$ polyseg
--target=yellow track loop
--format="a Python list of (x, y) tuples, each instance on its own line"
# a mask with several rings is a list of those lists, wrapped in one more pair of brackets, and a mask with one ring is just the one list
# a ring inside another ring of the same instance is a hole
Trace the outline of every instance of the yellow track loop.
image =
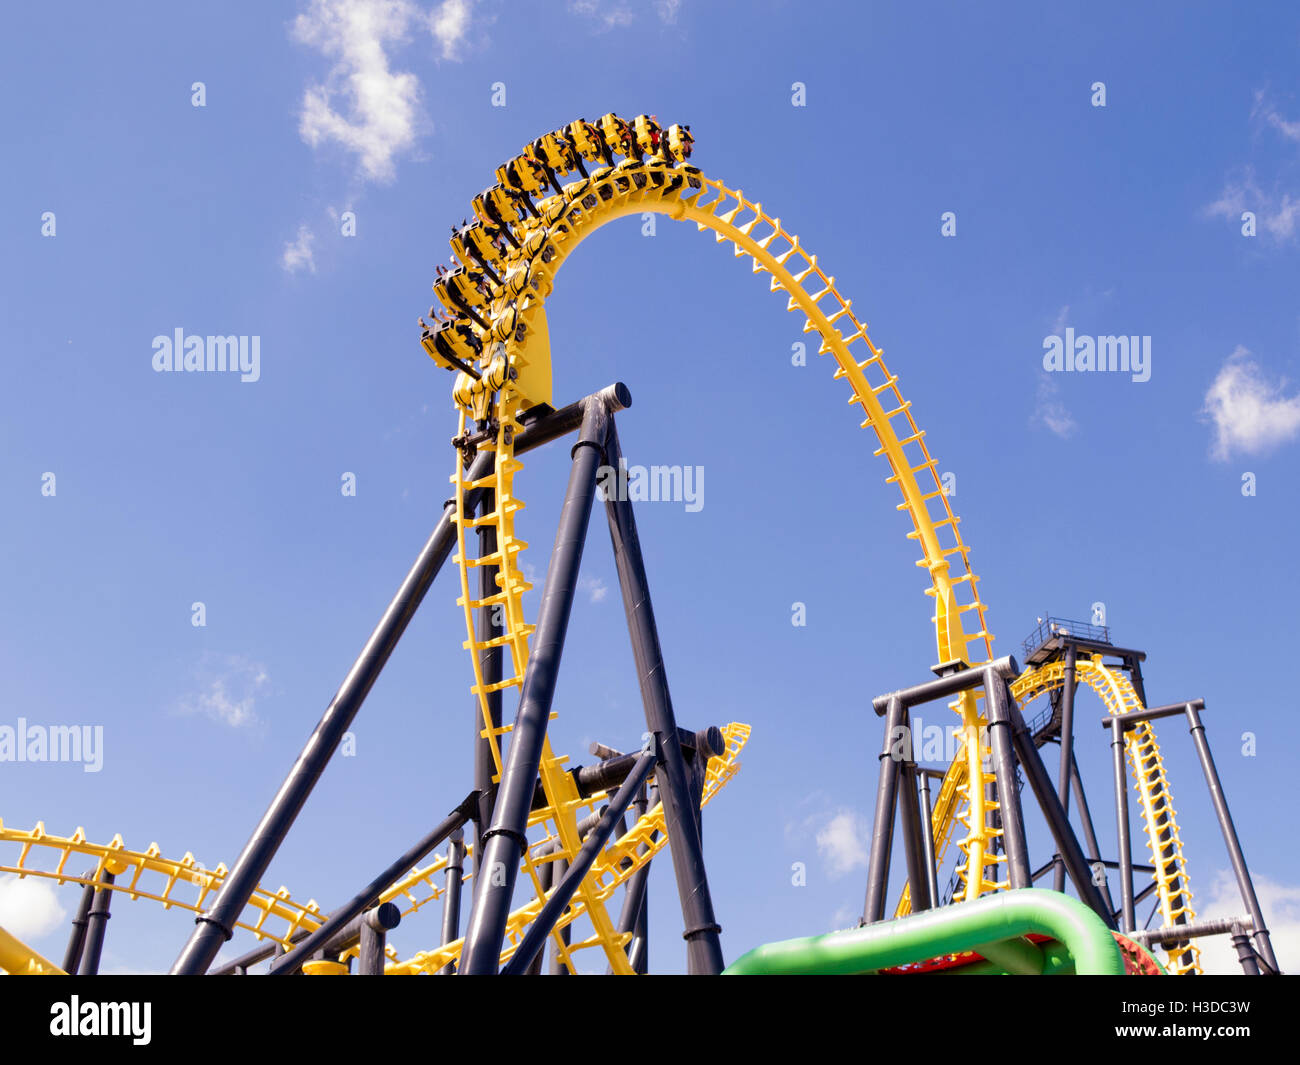
[[(1151, 859), (1163, 925), (1173, 925), (1180, 917), (1188, 924), (1195, 920), (1184, 856), (1171, 791), (1152, 724), (1145, 721), (1125, 733), (1125, 749), (1138, 796)], [(1106, 667), (1098, 654), (1076, 663), (1076, 679), (1094, 689), (1112, 716), (1144, 709), (1126, 674)], [(1065, 662), (1055, 661), (1039, 669), (1027, 671), (1013, 684), (1013, 692), (1022, 704), (1064, 685)], [(1169, 953), (1167, 968), (1173, 973), (1201, 972), (1198, 948), (1193, 944)]]
[[(820, 335), (819, 353), (834, 356), (834, 379), (846, 378), (851, 392), (848, 403), (862, 408), (861, 428), (871, 428), (892, 472), (886, 481), (897, 485), (914, 529), (907, 536), (918, 542), (930, 584), (924, 591), (935, 600), (934, 622), (939, 661), (988, 662), (992, 656), (991, 639), (973, 571), (934, 458), (878, 347), (816, 259), (755, 201), (688, 166), (626, 160), (615, 167), (603, 167), (537, 204), (538, 215), (515, 225), (520, 244), (507, 255), (504, 277), (515, 284), (499, 291), (489, 309), (491, 332), (475, 326), (484, 344), (480, 367), (486, 372), (496, 351), (492, 337), (506, 337), (510, 365), (529, 366), (531, 340), (546, 331), (530, 327), (567, 255), (592, 231), (622, 216), (653, 212), (695, 223), (752, 260), (754, 273), (768, 273), (771, 291), (787, 294), (787, 309), (804, 315), (804, 331)], [(494, 409), (499, 425), (497, 440), (479, 446), (496, 452), (496, 472), (481, 483), (498, 491), (495, 513), (479, 520), (464, 511), (464, 467), (458, 454), (456, 470), (462, 599), (485, 728), (489, 719), (479, 664), (473, 611), (500, 602), (505, 606), (506, 642), (512, 649), (514, 673), (499, 686), (519, 686), (526, 664), (528, 627), (524, 621), (520, 596), (528, 586), (516, 569), (517, 552), (525, 546), (514, 538), (513, 514), (524, 505), (512, 494), (513, 477), (521, 465), (514, 457), (512, 444), (522, 397), (508, 380)], [(960, 844), (965, 856), (962, 868), (971, 870), (964, 897), (973, 899), (993, 885), (989, 872), (1001, 859), (988, 853), (994, 836), (983, 788), (967, 789), (955, 778), (940, 794), (940, 805), (952, 811), (960, 804), (967, 832)], [(497, 526), (499, 550), (488, 562), (498, 564), (500, 593), (481, 603), (472, 597), (465, 531), (486, 520)], [(571, 782), (547, 746), (542, 763), (543, 782), (559, 832), (560, 856), (570, 858), (577, 848)], [(981, 749), (979, 697), (968, 692), (952, 706), (961, 715), (965, 757), (978, 766), (987, 752)], [(622, 960), (621, 944), (599, 930), (596, 937), (617, 967)], [(962, 618), (973, 614), (976, 631), (968, 635)], [(498, 770), (500, 766), (499, 734), (491, 736)], [(517, 322), (526, 326), (522, 341), (511, 327)], [(468, 426), (462, 404), (461, 433)], [(954, 577), (952, 556), (961, 560)]]
[[(1145, 722), (1125, 734), (1125, 748), (1138, 795), (1148, 848), (1151, 852), (1160, 910), (1165, 926), (1173, 924), (1180, 915), (1189, 923), (1194, 920), (1189, 883), (1170, 788), (1151, 722)], [(1105, 666), (1101, 656), (1095, 655), (1076, 662), (1076, 681), (1094, 689), (1112, 715), (1142, 710), (1141, 702), (1126, 675)], [(1012, 685), (1012, 693), (1021, 706), (1064, 686), (1065, 662), (1057, 661), (1023, 673)], [(953, 831), (952, 807), (936, 803), (932, 822), (938, 861), (942, 865), (942, 849)], [(1167, 968), (1173, 973), (1201, 972), (1198, 947), (1192, 945), (1169, 953)], [(966, 764), (958, 759), (945, 779), (941, 795), (953, 783), (957, 789), (965, 786)], [(896, 910), (896, 917), (911, 913), (910, 888), (905, 888)]]

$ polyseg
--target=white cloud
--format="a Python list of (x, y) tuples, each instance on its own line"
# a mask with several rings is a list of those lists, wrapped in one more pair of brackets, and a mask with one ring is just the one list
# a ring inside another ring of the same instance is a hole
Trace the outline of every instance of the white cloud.
[(832, 915), (831, 922), (831, 930), (836, 931), (857, 928), (861, 916), (859, 910), (847, 903), (838, 907)]
[(870, 835), (870, 828), (863, 817), (850, 809), (842, 808), (832, 815), (828, 821), (817, 831), (815, 836), (818, 852), (826, 863), (831, 876), (836, 877), (866, 866), (868, 857), (866, 842)]
[(63, 923), (66, 912), (59, 902), (53, 885), (35, 877), (20, 878), (14, 875), (0, 877), (0, 925), (19, 939), (30, 943), (47, 935)]
[(316, 269), (312, 247), (314, 240), (314, 234), (308, 225), (303, 224), (299, 226), (295, 240), (286, 242), (282, 257), (282, 267), (291, 274), (305, 268), (314, 274)]
[[(1069, 438), (1077, 428), (1077, 424), (1058, 396), (1060, 386), (1045, 373), (1040, 376), (1036, 394), (1035, 408), (1030, 420), (1030, 425), (1041, 425), (1063, 439)], [(1053, 322), (1049, 335), (1063, 336), (1069, 320), (1071, 305), (1062, 305)]]
[(444, 0), (431, 14), (429, 19), (430, 29), (441, 50), (441, 54), (444, 59), (455, 59), (456, 46), (463, 39), (468, 29), (470, 20), (470, 0)]
[(1284, 394), (1286, 382), (1270, 383), (1244, 347), (1238, 346), (1226, 361), (1206, 393), (1203, 412), (1213, 421), (1216, 432), (1211, 455), (1223, 461), (1238, 453), (1251, 455), (1263, 453), (1300, 435), (1300, 394), (1288, 396)]
[[(392, 71), (386, 46), (405, 41), (409, 27), (420, 17), (420, 9), (408, 0), (313, 0), (307, 12), (298, 16), (293, 25), (294, 36), (335, 61), (323, 83), (308, 86), (303, 98), (299, 129), (304, 141), (314, 147), (333, 141), (357, 157), (362, 176), (370, 181), (390, 181), (394, 176), (394, 159), (413, 145), (419, 120), (420, 83), (414, 73)], [(447, 33), (457, 28), (455, 19), (437, 21), (449, 4), (444, 4), (429, 25), (442, 25)]]
[(186, 698), (182, 703), (182, 711), (186, 713), (200, 713), (233, 728), (243, 728), (259, 724), (260, 720), (256, 713), (256, 701), (269, 692), (269, 677), (264, 667), (241, 656), (206, 656), (199, 671), (200, 691)]
[(662, 22), (670, 24), (675, 23), (681, 4), (681, 0), (657, 0), (656, 5), (656, 9)]
[(1253, 120), (1260, 121), (1277, 130), (1285, 139), (1300, 142), (1300, 121), (1291, 121), (1286, 119), (1271, 101), (1265, 91), (1260, 90), (1255, 93), (1255, 101), (1251, 116)]
[(635, 21), (636, 15), (626, 3), (618, 3), (609, 7), (600, 0), (571, 0), (568, 6), (571, 13), (591, 18), (599, 22), (601, 30), (607, 30), (618, 27), (625, 27)]
[[(1254, 885), (1269, 932), (1275, 955), (1283, 972), (1300, 972), (1300, 888), (1283, 885), (1264, 877), (1253, 876)], [(1246, 912), (1234, 879), (1230, 871), (1219, 871), (1211, 882), (1208, 902), (1197, 910), (1197, 921), (1214, 920), (1240, 916)], [(1199, 939), (1202, 965), (1208, 974), (1238, 974), (1242, 971), (1228, 935)]]
[(1070, 309), (1070, 305), (1063, 305), (1058, 312), (1053, 324), (1052, 333), (1056, 335), (1062, 335), (1068, 323)]
[(1035, 410), (1031, 418), (1031, 424), (1040, 424), (1062, 439), (1067, 439), (1077, 430), (1077, 423), (1066, 407), (1058, 398), (1059, 386), (1044, 373), (1041, 377), (1037, 389)]
[(1240, 175), (1227, 181), (1219, 198), (1204, 209), (1207, 216), (1224, 218), (1239, 222), (1243, 213), (1249, 210), (1255, 214), (1258, 229), (1280, 244), (1292, 239), (1300, 228), (1300, 199), (1293, 198), (1289, 193), (1266, 192), (1259, 185), (1254, 175), (1253, 168), (1247, 167)]
[[(1279, 243), (1290, 242), (1300, 231), (1300, 198), (1274, 184), (1272, 192), (1266, 190), (1257, 182), (1253, 166), (1246, 166), (1227, 179), (1219, 198), (1204, 208), (1204, 213), (1211, 217), (1222, 217), (1239, 222), (1244, 211), (1254, 212), (1258, 231)], [(1287, 141), (1300, 144), (1300, 122), (1287, 119), (1263, 90), (1256, 92), (1250, 118), (1253, 124), (1273, 130)]]
[(605, 599), (610, 590), (601, 577), (585, 577), (579, 579), (579, 587), (588, 593), (590, 603), (599, 603)]

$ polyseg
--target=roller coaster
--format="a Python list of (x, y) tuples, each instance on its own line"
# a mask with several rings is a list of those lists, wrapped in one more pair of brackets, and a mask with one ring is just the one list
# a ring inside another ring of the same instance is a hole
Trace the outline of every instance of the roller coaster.
[[(1048, 618), (1025, 645), (1025, 669), (1011, 657), (995, 658), (985, 603), (936, 461), (881, 349), (815, 257), (764, 206), (696, 169), (690, 127), (609, 114), (544, 134), (496, 171), (496, 182), (472, 200), (474, 220), (452, 228), (453, 264), (437, 269), (430, 320), (420, 319), (422, 349), (453, 378), (452, 493), (434, 530), (234, 865), (212, 867), (124, 845), (0, 824), (0, 872), (82, 886), (66, 956), (56, 964), (0, 929), (0, 968), (10, 973), (97, 973), (113, 895), (193, 912), (196, 926), (172, 968), (174, 974), (248, 974), (264, 962), (271, 975), (539, 974), (549, 947), (551, 972), (649, 972), (647, 879), (653, 859), (668, 848), (681, 903), (689, 973), (836, 972), (1198, 973), (1200, 936), (1230, 934), (1244, 972), (1276, 973), (1278, 965), (1205, 737), (1202, 700), (1148, 707), (1141, 672), (1142, 652), (1114, 646), (1107, 630)], [(648, 211), (691, 223), (748, 261), (818, 340), (900, 495), (933, 607), (935, 678), (879, 695), (872, 705), (884, 722), (865, 907), (857, 929), (760, 946), (726, 966), (702, 850), (702, 811), (737, 772), (750, 729), (742, 723), (677, 725), (631, 503), (598, 483), (623, 457), (614, 421), (632, 395), (617, 383), (559, 408), (553, 402), (546, 304), (562, 265), (585, 237), (610, 221)], [(449, 558), (458, 572), (476, 726), (472, 789), (438, 824), (341, 905), (327, 911), (258, 883), (435, 577)], [(575, 767), (549, 743), (553, 698), (591, 512), (598, 497), (605, 506), (647, 723), (621, 748), (593, 743), (594, 764)], [(1197, 923), (1172, 792), (1152, 721), (1182, 715), (1189, 722), (1247, 911), (1231, 921)], [(572, 434), (572, 467), (536, 620), (526, 617), (518, 484), (526, 452)], [(1104, 704), (1114, 760), (1119, 855), (1103, 861), (1074, 756), (1075, 692), (1082, 684)], [(958, 721), (958, 755), (945, 770), (920, 765), (910, 743), (910, 708), (945, 699)], [(1057, 847), (1038, 871), (1030, 867), (1020, 791), (1027, 782)], [(400, 954), (388, 934), (438, 900), (443, 918), (419, 952)], [(909, 875), (891, 914), (885, 902), (897, 820)], [(1130, 851), (1128, 792), (1134, 790), (1150, 865), (1135, 864)], [(239, 931), (253, 935), (260, 946), (213, 968), (222, 947)], [(1153, 893), (1161, 922), (1155, 930), (1137, 928), (1135, 904)], [(1059, 779), (1050, 781), (1039, 749), (1060, 745)], [(1049, 707), (1030, 723), (1021, 711), (1040, 698)], [(1070, 818), (1072, 793), (1085, 839), (1081, 844)], [(1110, 898), (1111, 872), (1119, 873), (1120, 906)], [(937, 883), (955, 845), (948, 889)], [(1053, 890), (1033, 886), (1052, 872)]]

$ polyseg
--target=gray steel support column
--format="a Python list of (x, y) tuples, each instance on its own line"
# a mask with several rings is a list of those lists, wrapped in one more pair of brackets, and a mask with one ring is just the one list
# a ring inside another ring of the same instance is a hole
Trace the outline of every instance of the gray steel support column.
[(926, 881), (932, 907), (938, 904), (939, 893), (932, 824), (933, 818), (930, 788), (930, 771), (922, 769), (918, 771), (922, 822), (922, 842), (926, 873)]
[(274, 961), (269, 970), (269, 975), (292, 975), (317, 952), (331, 943), (346, 926), (374, 904), (382, 893), (468, 821), (472, 813), (475, 795), (471, 794), (433, 830), (401, 855), (347, 902), (337, 909), (316, 929), (295, 945), (293, 949)]
[(361, 914), (358, 921), (359, 944), (358, 949), (358, 975), (384, 975), (385, 959), (386, 933), (400, 923), (401, 915), (397, 906), (389, 902)]
[(1248, 869), (1240, 842), (1205, 734), (1205, 730), (1196, 705), (1189, 703), (1185, 709), (1189, 726), (1233, 868), (1240, 894), (1253, 923), (1253, 936), (1258, 954), (1275, 973), (1280, 971), (1267, 928)]
[[(666, 828), (685, 926), (688, 974), (721, 974), (724, 964), (719, 935), (721, 930), (715, 917), (702, 850), (697, 808), (692, 810), (689, 773), (682, 754), (680, 738), (668, 686), (632, 504), (616, 491), (607, 494), (606, 511), (648, 730), (654, 735), (659, 758), (655, 776), (664, 809)], [(616, 470), (622, 457), (616, 429), (610, 424), (608, 464)]]
[(1076, 759), (1072, 752), (1071, 757), (1071, 776), (1074, 793), (1077, 797), (1085, 840), (1089, 848), (1089, 856), (1095, 872), (1098, 863), (1103, 867), (1103, 882), (1099, 887), (1109, 909), (1114, 912), (1113, 900), (1110, 893), (1108, 879), (1105, 875), (1105, 869), (1095, 832), (1095, 828), (1087, 801)]
[[(556, 976), (565, 975), (570, 975), (569, 971), (562, 958), (558, 944), (553, 944), (549, 961), (548, 974)], [(569, 868), (567, 860), (560, 858), (550, 864), (551, 871), (550, 882), (552, 886), (559, 885), (563, 880)], [(571, 942), (571, 931), (569, 926), (564, 926), (558, 933), (566, 948)], [(544, 944), (535, 953), (535, 958), (541, 958), (545, 953)], [(563, 914), (565, 908), (561, 908), (557, 918)]]
[[(552, 872), (555, 863), (548, 862), (538, 865), (538, 877), (543, 897), (548, 892), (554, 882)], [(539, 950), (533, 958), (526, 971), (526, 975), (534, 976), (540, 974), (546, 950)]]
[[(497, 790), (493, 778), (497, 771), (491, 748), (491, 741), (482, 735), (485, 728), (483, 711), (479, 696), (474, 696), (474, 787), (479, 792), (478, 807), (475, 818), (479, 836), (490, 826)], [(504, 627), (500, 622), (503, 610), (482, 607), (477, 610), (475, 622), (477, 641), (483, 643), (503, 635)], [(499, 682), (503, 676), (503, 646), (488, 647), (478, 653), (483, 685), (488, 686)], [(478, 566), (478, 600), (485, 600), (501, 592), (496, 580), (499, 568), (493, 565)], [(478, 526), (478, 551), (480, 559), (497, 551), (497, 530), (493, 524)], [(502, 721), (502, 691), (488, 692), (485, 697), (492, 728), (500, 728)], [(477, 512), (481, 518), (495, 510), (495, 491), (486, 490)], [(475, 847), (475, 877), (477, 881), (482, 847)]]
[(910, 729), (905, 733), (899, 730), (908, 728), (908, 712), (900, 698), (892, 697), (888, 703), (884, 741), (879, 758), (878, 783), (868, 864), (867, 883), (863, 920), (868, 925), (884, 919), (885, 899), (888, 882), (900, 769), (903, 759), (894, 757), (894, 746), (899, 737), (906, 738), (907, 754), (911, 753)]
[[(1058, 798), (1067, 820), (1069, 816), (1071, 779), (1070, 768), (1073, 750), (1073, 727), (1076, 684), (1076, 670), (1077, 650), (1073, 642), (1068, 642), (1065, 651), (1064, 685), (1062, 691), (1062, 712), (1060, 736), (1060, 762), (1058, 776)], [(1055, 870), (1053, 886), (1055, 891), (1064, 892), (1065, 867), (1062, 862)]]
[(1137, 654), (1129, 654), (1124, 656), (1124, 664), (1130, 675), (1130, 681), (1144, 708), (1148, 706), (1140, 663), (1141, 660)]
[(1121, 894), (1121, 910), (1120, 931), (1128, 934), (1136, 931), (1136, 922), (1131, 845), (1123, 730), (1120, 720), (1111, 718), (1111, 739), (1117, 824), (1118, 857)]
[(1258, 959), (1248, 933), (1240, 924), (1234, 924), (1231, 933), (1231, 942), (1237, 954), (1238, 961), (1246, 975), (1260, 975)]
[(928, 832), (928, 826), (922, 827), (917, 787), (917, 769), (914, 762), (908, 761), (901, 766), (900, 816), (913, 912), (919, 912), (930, 909), (934, 904), (929, 892), (923, 832)]
[(1004, 678), (990, 668), (983, 671), (990, 742), (998, 788), (998, 799), (1003, 843), (1007, 860), (1009, 885), (1013, 890), (1031, 886), (1030, 871), (1022, 808), (1017, 785), (1015, 747), (1010, 711), (1012, 698)]
[(489, 873), (476, 887), (459, 968), (462, 975), (496, 974), (521, 857), (527, 848), (526, 830), (580, 566), (596, 485), (596, 476), (610, 422), (605, 404), (594, 398), (587, 402), (580, 436), (573, 449), (570, 478), (542, 596), (532, 649), (526, 669), (490, 830), (484, 833), (482, 867)]
[[(173, 975), (199, 975), (205, 973), (225, 942), (232, 938), (234, 925), (356, 715), (456, 541), (453, 505), (448, 504), (423, 548), (255, 829), (220, 887), (211, 907), (195, 919), (195, 928), (171, 970)], [(485, 477), (492, 468), (493, 457), (487, 452), (479, 454), (468, 473), (472, 480)], [(470, 493), (466, 506), (476, 506), (482, 490)]]
[[(445, 945), (459, 938), (461, 896), (464, 861), (466, 853), (463, 829), (458, 829), (450, 835), (446, 870), (444, 908), (441, 932), (441, 944)], [(451, 962), (439, 971), (437, 975), (452, 975), (455, 971), (455, 963)]]
[[(636, 870), (628, 880), (624, 888), (624, 900), (617, 927), (620, 933), (632, 934), (626, 950), (635, 973), (645, 974), (646, 953), (644, 941), (647, 933), (648, 915), (647, 885), (651, 862), (646, 862), (642, 867)], [(653, 804), (649, 798), (647, 788), (643, 785), (632, 805), (633, 818), (638, 821)], [(635, 952), (639, 952), (640, 963), (642, 967), (638, 968)], [(651, 842), (658, 836), (656, 832), (651, 835)], [(613, 970), (611, 965), (607, 970), (607, 974), (612, 974)]]
[(79, 975), (97, 975), (99, 968), (107, 922), (110, 917), (110, 907), (112, 892), (109, 886), (114, 883), (115, 876), (105, 868), (99, 878), (99, 886), (95, 890), (95, 897), (88, 915), (85, 941), (79, 969)]
[(65, 973), (75, 974), (79, 967), (85, 941), (89, 913), (96, 895), (94, 883), (88, 883), (83, 886), (77, 913), (72, 923), (72, 927), (62, 966)]
[(503, 975), (520, 975), (526, 970), (533, 957), (540, 951), (548, 935), (607, 841), (640, 787), (660, 757), (660, 752), (650, 751), (643, 755), (602, 814), (600, 819), (574, 857), (571, 864), (529, 927), (515, 952), (503, 970)]
[(648, 893), (643, 893), (641, 907), (633, 933), (633, 939), (629, 942), (628, 949), (629, 962), (636, 974), (645, 975), (648, 971)]
[(1017, 708), (1012, 706), (1010, 710), (1015, 748), (1029, 784), (1047, 821), (1057, 847), (1080, 899), (1098, 914), (1109, 927), (1115, 928), (1115, 919), (1092, 880), (1090, 868), (1069, 822), (1059, 804), (1058, 796), (1052, 787), (1049, 775)]

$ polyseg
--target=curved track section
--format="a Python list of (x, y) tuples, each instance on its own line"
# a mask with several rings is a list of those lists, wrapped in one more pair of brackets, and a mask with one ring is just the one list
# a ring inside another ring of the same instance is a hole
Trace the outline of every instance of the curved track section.
[[(218, 889), (228, 869), (222, 864), (209, 871), (188, 852), (179, 860), (164, 857), (155, 842), (144, 852), (128, 849), (119, 834), (108, 845), (89, 842), (80, 828), (70, 837), (51, 835), (40, 822), (31, 830), (12, 829), (0, 822), (0, 846), (9, 845), (18, 853), (0, 855), (0, 873), (84, 885), (95, 884), (105, 868), (116, 876), (111, 891), (199, 914)], [(659, 803), (603, 850), (584, 881), (585, 893), (576, 897), (557, 924), (555, 940), (570, 971), (577, 971), (572, 955), (582, 949), (603, 944), (599, 934), (569, 945), (557, 933), (587, 915), (592, 900), (601, 907), (635, 871), (654, 857), (667, 842), (663, 807)], [(257, 888), (236, 927), (291, 948), (297, 931), (317, 929), (327, 916), (313, 899), (304, 905), (294, 901), (285, 887), (273, 892)], [(428, 864), (414, 869), (385, 889), (378, 901), (398, 904), (405, 918), (444, 896), (445, 853)], [(733, 723), (722, 728), (726, 750), (709, 761), (702, 802), (707, 805), (740, 768), (739, 756), (751, 732), (747, 725)], [(459, 957), (462, 939), (401, 960), (390, 944), (386, 975), (435, 973)], [(535, 812), (529, 826), (545, 826), (545, 835), (529, 852), (526, 863), (540, 888), (536, 870), (553, 858), (558, 838), (550, 809)], [(502, 963), (509, 959), (541, 905), (536, 899), (510, 914)], [(598, 793), (579, 800), (578, 809), (593, 811), (607, 795)], [(615, 961), (621, 955), (624, 971), (630, 971), (623, 949), (625, 938), (614, 935)], [(77, 873), (66, 868), (78, 855), (88, 860)]]
[[(462, 595), (477, 697), (500, 771), (500, 738), (511, 726), (492, 729), (487, 695), (522, 683), (532, 628), (524, 616), (521, 596), (530, 587), (519, 571), (518, 554), (528, 546), (515, 535), (514, 516), (523, 505), (513, 487), (521, 464), (512, 451), (523, 409), (550, 398), (536, 382), (549, 379), (549, 347), (543, 307), (562, 264), (588, 234), (617, 218), (651, 212), (694, 223), (751, 261), (753, 273), (768, 275), (770, 291), (785, 295), (787, 310), (803, 315), (803, 331), (819, 335), (818, 353), (832, 356), (835, 378), (848, 382), (848, 404), (861, 408), (861, 427), (871, 430), (902, 498), (896, 509), (907, 511), (927, 576), (939, 661), (959, 660), (976, 664), (991, 660), (992, 647), (975, 575), (933, 456), (897, 382), (863, 324), (817, 261), (761, 204), (684, 164), (685, 154), (672, 150), (680, 126), (664, 132), (644, 115), (629, 124), (609, 114), (596, 127), (580, 122), (545, 136), (497, 173), (503, 181), (474, 200), (479, 222), (453, 234), (452, 247), (460, 263), (433, 286), (443, 306), (436, 329), (425, 328), (423, 346), (442, 366), (461, 369), (452, 392), (460, 412), (460, 440), (476, 430), (478, 450), (495, 452), (495, 469), (473, 486), (465, 480), (469, 451), (457, 454), (455, 473)], [(972, 899), (995, 885), (988, 871), (1002, 859), (990, 852), (994, 836), (985, 789), (956, 780), (939, 800), (966, 822), (962, 867), (971, 871), (964, 897)], [(561, 772), (548, 744), (543, 754), (542, 777), (561, 857), (572, 857), (578, 846), (570, 778)], [(529, 160), (540, 157), (565, 170), (583, 169), (572, 153), (547, 154), (545, 147), (566, 140), (592, 145), (585, 157), (604, 163), (582, 178), (561, 187), (552, 168), (541, 175)], [(977, 770), (982, 761), (978, 697), (967, 694), (953, 707), (961, 715), (966, 763)], [(484, 684), (479, 653), (491, 645), (509, 646), (513, 673), (494, 685)], [(506, 631), (489, 645), (476, 640), (475, 611), (501, 607)], [(495, 525), (497, 551), (484, 559), (470, 558), (466, 532), (484, 523)], [(497, 566), (499, 591), (486, 599), (473, 598), (471, 570), (481, 564)], [(496, 509), (483, 517), (467, 513), (463, 503), (469, 488), (487, 486), (496, 492)], [(597, 935), (617, 970), (619, 951), (592, 896), (580, 891), (597, 928)]]
[[(1165, 925), (1193, 922), (1195, 918), (1171, 789), (1151, 722), (1145, 722), (1125, 733), (1125, 751), (1138, 795), (1147, 848), (1151, 853), (1160, 912)], [(1093, 689), (1113, 716), (1142, 709), (1142, 704), (1126, 675), (1103, 664), (1102, 656), (1094, 655), (1076, 662), (1076, 681)], [(1014, 697), (1022, 706), (1065, 685), (1065, 662), (1058, 661), (1025, 672), (1011, 685)], [(955, 826), (953, 808), (937, 802), (933, 812), (932, 828), (939, 860)], [(1171, 974), (1201, 973), (1198, 947), (1191, 945), (1168, 953), (1168, 967)], [(941, 794), (955, 793), (967, 780), (968, 767), (963, 759), (956, 760), (945, 778)], [(905, 888), (896, 909), (896, 917), (911, 913), (910, 889)], [(1005, 882), (994, 887), (1005, 888)]]
[[(1152, 724), (1148, 721), (1139, 724), (1125, 733), (1125, 752), (1138, 795), (1147, 848), (1150, 853), (1163, 925), (1194, 922), (1195, 917), (1172, 794)], [(1099, 654), (1076, 662), (1076, 680), (1089, 686), (1101, 698), (1111, 716), (1144, 709), (1129, 680), (1121, 671), (1107, 668)], [(1065, 664), (1059, 661), (1022, 674), (1011, 688), (1022, 705), (1064, 685)], [(1198, 947), (1190, 945), (1168, 953), (1168, 966), (1170, 973), (1201, 973)]]
[[(0, 858), (0, 872), (84, 885), (95, 883), (106, 868), (117, 877), (110, 889), (134, 899), (146, 899), (170, 908), (201, 912), (227, 873), (224, 863), (209, 871), (188, 852), (179, 860), (164, 858), (155, 842), (145, 852), (128, 850), (119, 834), (108, 844), (89, 843), (80, 827), (70, 838), (48, 834), (40, 821), (32, 830), (17, 830), (0, 823), (0, 844), (17, 846), (17, 856)], [(260, 939), (271, 938), (289, 947), (297, 930), (315, 930), (325, 918), (314, 899), (303, 905), (292, 900), (286, 887), (272, 893), (260, 887), (256, 889), (237, 927), (253, 933)], [(71, 872), (66, 868), (74, 856), (86, 858), (94, 866)]]

